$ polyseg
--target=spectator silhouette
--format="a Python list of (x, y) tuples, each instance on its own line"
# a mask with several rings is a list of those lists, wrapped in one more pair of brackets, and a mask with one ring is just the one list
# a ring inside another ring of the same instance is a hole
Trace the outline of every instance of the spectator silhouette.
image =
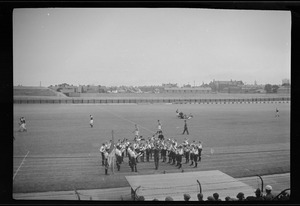
[(245, 199), (248, 201), (263, 201), (264, 199), (262, 196), (262, 195), (261, 191), (258, 187), (255, 192), (255, 196), (249, 196)]
[(238, 198), (238, 201), (244, 201), (245, 200), (244, 193), (240, 192), (239, 192), (236, 197)]
[(202, 193), (198, 193), (197, 197), (198, 199), (198, 201), (204, 201), (203, 198), (203, 194)]
[(190, 197), (191, 198), (189, 194), (184, 194), (184, 199), (185, 201), (189, 201)]
[(207, 199), (207, 201), (215, 201), (215, 200), (212, 196), (208, 196)]
[(216, 202), (217, 201), (221, 201), (221, 199), (219, 199), (219, 194), (218, 193), (214, 193), (213, 196)]
[(264, 198), (266, 201), (271, 201), (274, 197), (274, 195), (272, 193), (272, 187), (269, 185), (268, 184), (265, 188), (266, 192), (266, 196), (265, 194)]
[(173, 198), (169, 196), (168, 195), (165, 199), (165, 201), (173, 201)]

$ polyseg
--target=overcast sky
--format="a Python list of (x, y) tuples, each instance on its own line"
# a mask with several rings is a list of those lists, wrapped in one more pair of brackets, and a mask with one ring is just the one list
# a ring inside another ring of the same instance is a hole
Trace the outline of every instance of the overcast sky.
[(198, 85), (214, 80), (240, 80), (252, 85), (256, 79), (258, 84), (281, 84), (284, 78), (290, 79), (291, 37), (291, 15), (289, 11), (228, 10), (214, 9), (160, 8), (138, 8), (134, 9), (126, 8), (119, 9), (115, 8), (73, 9), (43, 8), (41, 9), (15, 9), (13, 13), (13, 77), (14, 85), (37, 86), (42, 82), (42, 86), (46, 86), (64, 83), (76, 85), (83, 84), (89, 84), (109, 86), (130, 85), (136, 86), (147, 85), (160, 85), (164, 83), (176, 83), (180, 86), (188, 83)]

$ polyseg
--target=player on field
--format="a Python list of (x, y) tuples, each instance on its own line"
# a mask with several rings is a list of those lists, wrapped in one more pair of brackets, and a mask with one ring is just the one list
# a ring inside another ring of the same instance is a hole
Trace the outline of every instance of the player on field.
[(20, 125), (19, 131), (21, 132), (26, 131), (27, 132), (26, 126), (26, 122), (25, 117), (21, 117), (20, 120), (19, 126)]
[(279, 117), (279, 111), (276, 107), (276, 112), (275, 117)]
[(94, 116), (90, 115), (90, 123), (91, 129), (93, 126), (93, 117)]

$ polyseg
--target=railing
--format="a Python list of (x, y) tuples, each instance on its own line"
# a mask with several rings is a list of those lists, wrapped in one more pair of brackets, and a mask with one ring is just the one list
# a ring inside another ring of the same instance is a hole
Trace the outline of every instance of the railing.
[(155, 98), (139, 99), (133, 98), (123, 99), (125, 98), (117, 99), (62, 99), (14, 99), (14, 104), (129, 104), (145, 104), (162, 103), (185, 104), (230, 104), (253, 103), (270, 103), (277, 102), (282, 103), (290, 101), (290, 97), (277, 97), (275, 98), (253, 98), (227, 99), (194, 99), (184, 98), (180, 99), (168, 98)]

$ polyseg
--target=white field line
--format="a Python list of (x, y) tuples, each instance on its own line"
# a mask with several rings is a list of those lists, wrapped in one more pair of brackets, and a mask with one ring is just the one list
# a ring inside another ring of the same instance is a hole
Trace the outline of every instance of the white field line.
[(25, 159), (29, 153), (29, 150), (23, 159), (20, 165), (15, 173), (13, 177), (13, 181), (14, 180), (17, 174), (23, 163)]
[(133, 124), (136, 124), (140, 127), (148, 131), (153, 134), (154, 132), (155, 134), (155, 132), (148, 129), (149, 128), (144, 127), (137, 123), (125, 118), (114, 113), (108, 110), (104, 110), (107, 112), (119, 118), (129, 122)]

